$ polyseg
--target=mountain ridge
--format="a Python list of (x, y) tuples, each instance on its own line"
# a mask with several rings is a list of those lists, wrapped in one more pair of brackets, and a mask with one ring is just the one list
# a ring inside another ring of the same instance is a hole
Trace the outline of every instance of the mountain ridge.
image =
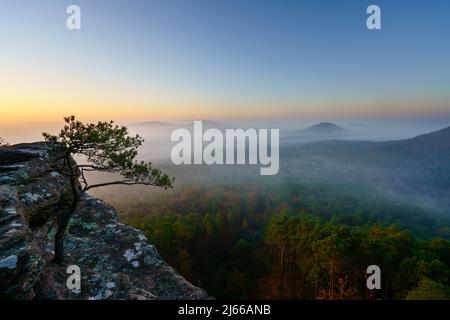
[(438, 130), (423, 134), (407, 139), (403, 140), (399, 140), (391, 142), (392, 143), (406, 151), (406, 150), (413, 151), (416, 149), (422, 152), (426, 151), (430, 151), (445, 150), (450, 149), (450, 126), (448, 126), (439, 130)]

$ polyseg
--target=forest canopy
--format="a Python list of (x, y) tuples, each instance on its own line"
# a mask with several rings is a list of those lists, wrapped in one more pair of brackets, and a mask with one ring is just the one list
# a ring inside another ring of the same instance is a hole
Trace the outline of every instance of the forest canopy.
[[(349, 212), (320, 210), (309, 200), (296, 197), (289, 199), (259, 187), (237, 188), (218, 187), (208, 188), (186, 188), (151, 205), (150, 209), (144, 202), (125, 203), (120, 206), (125, 221), (144, 230), (170, 264), (189, 280), (205, 289), (217, 298), (233, 299), (438, 299), (450, 296), (450, 243), (433, 231), (432, 222), (425, 233), (420, 229), (404, 228), (412, 223), (403, 219), (410, 209), (404, 208), (405, 215), (395, 218), (382, 216), (369, 218), (364, 216), (365, 211)], [(382, 289), (372, 292), (366, 289), (366, 267), (372, 264), (379, 265), (382, 271)]]

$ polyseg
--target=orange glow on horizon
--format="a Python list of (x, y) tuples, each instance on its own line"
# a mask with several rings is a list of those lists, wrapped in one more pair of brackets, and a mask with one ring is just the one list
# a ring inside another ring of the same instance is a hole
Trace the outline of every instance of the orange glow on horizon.
[(154, 120), (163, 121), (177, 121), (189, 119), (232, 120), (271, 119), (349, 118), (398, 117), (430, 116), (450, 113), (450, 99), (435, 99), (428, 97), (421, 99), (371, 99), (367, 101), (351, 100), (313, 100), (299, 99), (295, 101), (270, 100), (259, 97), (215, 97), (175, 88), (171, 89), (145, 84), (137, 85), (133, 82), (116, 77), (111, 79), (105, 76), (87, 77), (81, 73), (62, 74), (43, 65), (41, 70), (27, 66), (14, 70), (13, 66), (0, 65), (6, 71), (0, 78), (0, 126), (12, 126), (27, 123), (41, 123), (60, 122), (64, 116), (73, 114), (83, 121), (113, 120), (124, 123)]

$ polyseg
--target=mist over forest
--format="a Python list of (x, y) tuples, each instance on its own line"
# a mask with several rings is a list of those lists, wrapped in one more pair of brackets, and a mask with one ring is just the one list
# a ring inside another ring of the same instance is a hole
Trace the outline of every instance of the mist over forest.
[[(447, 291), (447, 281), (440, 278), (447, 268), (444, 264), (441, 271), (435, 271), (435, 263), (450, 263), (439, 254), (429, 256), (424, 252), (435, 252), (438, 239), (450, 239), (450, 204), (448, 196), (450, 189), (450, 129), (438, 121), (414, 126), (410, 122), (393, 126), (355, 126), (325, 122), (307, 126), (281, 128), (280, 149), (280, 172), (273, 176), (259, 176), (259, 165), (173, 165), (167, 157), (174, 143), (170, 141), (170, 133), (176, 126), (158, 123), (143, 123), (129, 128), (148, 139), (140, 155), (142, 159), (153, 159), (157, 166), (176, 178), (174, 190), (163, 191), (139, 187), (113, 187), (96, 190), (94, 194), (110, 203), (118, 209), (124, 221), (144, 230), (160, 249), (165, 259), (190, 281), (205, 288), (217, 298), (350, 299), (367, 298), (360, 273), (368, 263), (377, 263), (389, 271), (386, 288), (379, 295), (385, 299), (400, 298), (413, 299), (422, 294), (431, 295), (429, 287), (444, 286), (438, 294)], [(330, 269), (330, 255), (339, 262), (338, 270)], [(403, 271), (413, 275), (414, 281), (400, 279)], [(210, 125), (223, 130), (233, 125), (214, 123)], [(355, 252), (357, 257), (349, 256), (350, 251)], [(386, 250), (393, 250), (386, 259)], [(94, 179), (107, 179), (95, 175)], [(408, 266), (412, 261), (419, 265)], [(310, 256), (304, 256), (310, 250)]]
[[(406, 121), (337, 121), (264, 123), (258, 122), (203, 121), (203, 130), (214, 128), (224, 131), (229, 128), (280, 128), (280, 170), (273, 176), (260, 176), (260, 165), (174, 165), (170, 159), (171, 149), (177, 143), (170, 140), (171, 133), (178, 128), (185, 128), (192, 133), (192, 121), (170, 123), (153, 121), (127, 124), (131, 134), (139, 134), (145, 139), (138, 156), (140, 160), (152, 161), (154, 165), (175, 178), (174, 189), (165, 190), (140, 186), (111, 186), (94, 190), (90, 192), (118, 209), (121, 220), (143, 230), (159, 249), (165, 260), (192, 283), (202, 287), (216, 298), (255, 299), (273, 298), (288, 299), (367, 299), (364, 270), (370, 264), (378, 264), (385, 270), (392, 270), (385, 277), (386, 284), (379, 294), (380, 298), (414, 299), (424, 294), (449, 297), (450, 279), (447, 275), (450, 265), (446, 252), (450, 247), (450, 155), (450, 122), (445, 119)], [(52, 124), (45, 127), (36, 124), (25, 129), (2, 129), (0, 136), (10, 143), (40, 140), (40, 131), (57, 131), (58, 126)], [(86, 177), (92, 183), (105, 182), (114, 178), (110, 174), (88, 173)], [(402, 272), (412, 273), (412, 279), (402, 279)], [(83, 164), (84, 158), (76, 157), (76, 161)]]
[[(323, 186), (322, 193), (331, 192), (334, 196), (346, 190), (357, 198), (360, 192), (367, 192), (394, 202), (407, 204), (424, 210), (428, 215), (443, 218), (450, 217), (450, 201), (447, 196), (448, 176), (443, 176), (436, 166), (433, 173), (430, 159), (421, 160), (420, 149), (424, 146), (418, 146), (417, 154), (394, 154), (389, 148), (389, 144), (399, 144), (417, 136), (444, 128), (450, 123), (450, 119), (444, 118), (421, 119), (345, 120), (329, 122), (307, 121), (213, 121), (203, 120), (203, 131), (209, 128), (217, 128), (223, 132), (229, 128), (280, 128), (280, 172), (274, 176), (259, 176), (259, 165), (174, 165), (170, 159), (171, 149), (177, 143), (170, 140), (171, 133), (178, 128), (185, 128), (192, 132), (192, 120), (173, 122), (153, 121), (133, 122), (126, 125), (132, 135), (139, 134), (146, 140), (139, 150), (139, 159), (152, 162), (176, 178), (175, 190), (161, 193), (172, 194), (187, 187), (260, 185), (276, 189), (291, 184), (319, 187)], [(59, 123), (35, 123), (22, 126), (0, 126), (0, 135), (11, 144), (38, 141), (42, 140), (42, 131), (57, 132), (60, 127)], [(123, 188), (119, 186), (105, 188), (96, 192), (106, 200), (113, 199), (116, 192), (129, 194), (128, 199), (145, 195), (150, 199), (159, 197), (160, 191), (143, 187)], [(91, 172), (89, 177), (93, 182), (106, 181), (112, 176)], [(438, 152), (437, 158), (445, 157), (445, 145)], [(447, 162), (439, 165), (447, 170)], [(77, 158), (78, 162), (83, 162), (83, 158)]]

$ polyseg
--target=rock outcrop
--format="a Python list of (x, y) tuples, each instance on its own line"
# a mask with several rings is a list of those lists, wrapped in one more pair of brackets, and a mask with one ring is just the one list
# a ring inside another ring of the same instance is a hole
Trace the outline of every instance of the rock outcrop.
[[(88, 195), (84, 195), (71, 219), (65, 239), (65, 254), (63, 266), (58, 266), (52, 263), (57, 216), (67, 210), (71, 201), (70, 184), (67, 178), (52, 169), (51, 164), (57, 157), (43, 143), (18, 145), (5, 149), (0, 149), (0, 299), (182, 299), (210, 299), (203, 290), (192, 285), (163, 261), (156, 249), (141, 231), (118, 222), (116, 210), (102, 201)], [(69, 276), (66, 269), (71, 265), (79, 266), (81, 273), (81, 290), (69, 290), (66, 283)]]

